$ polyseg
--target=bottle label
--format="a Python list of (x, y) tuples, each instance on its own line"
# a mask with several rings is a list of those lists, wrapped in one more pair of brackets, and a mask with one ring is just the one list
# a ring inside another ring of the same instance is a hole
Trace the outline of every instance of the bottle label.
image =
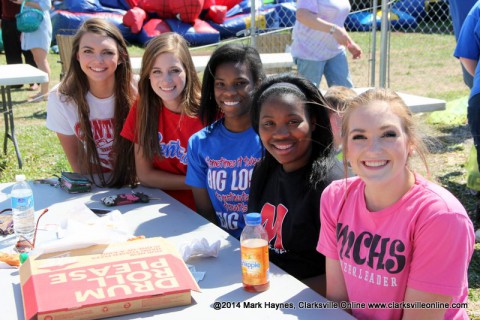
[(268, 283), (269, 279), (269, 269), (268, 246), (267, 241), (262, 239), (250, 239), (242, 241), (241, 246), (242, 279), (244, 284), (251, 285), (260, 285)]
[(33, 208), (34, 206), (34, 200), (33, 195), (29, 195), (31, 196), (23, 197), (11, 197), (12, 208)]

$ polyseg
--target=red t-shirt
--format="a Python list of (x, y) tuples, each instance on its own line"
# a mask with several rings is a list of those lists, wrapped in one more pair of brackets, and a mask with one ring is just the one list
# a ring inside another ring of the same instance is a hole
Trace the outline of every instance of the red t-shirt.
[[(188, 141), (191, 135), (203, 128), (201, 120), (197, 117), (190, 117), (186, 115), (175, 113), (162, 106), (159, 117), (158, 130), (158, 135), (159, 145), (164, 158), (154, 157), (153, 166), (158, 169), (168, 172), (185, 176), (187, 171), (187, 153)], [(132, 142), (136, 142), (137, 138), (135, 137), (136, 115), (137, 103), (131, 109), (124, 125), (121, 135)], [(163, 190), (168, 194), (193, 210), (196, 210), (192, 190)]]

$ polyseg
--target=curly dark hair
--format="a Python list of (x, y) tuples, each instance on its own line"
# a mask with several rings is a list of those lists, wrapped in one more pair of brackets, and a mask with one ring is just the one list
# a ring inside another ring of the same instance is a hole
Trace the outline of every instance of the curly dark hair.
[[(315, 119), (315, 127), (312, 133), (312, 150), (309, 163), (310, 169), (309, 181), (312, 188), (316, 189), (320, 182), (324, 180), (334, 164), (334, 158), (333, 135), (328, 114), (327, 104), (319, 89), (308, 80), (302, 77), (289, 74), (283, 74), (269, 77), (261, 84), (254, 94), (252, 102), (251, 117), (253, 129), (259, 134), (259, 122), (260, 112), (265, 101), (272, 97), (279, 97), (285, 95), (294, 95), (304, 102), (307, 117), (310, 119)], [(262, 159), (258, 164), (260, 171), (266, 177), (273, 168), (279, 165), (278, 161), (265, 149)]]
[(218, 117), (219, 112), (214, 93), (214, 85), (216, 69), (222, 64), (227, 63), (240, 63), (245, 64), (248, 69), (251, 73), (254, 84), (257, 85), (266, 78), (260, 56), (257, 50), (253, 47), (236, 44), (225, 44), (214, 51), (205, 69), (203, 77), (199, 115), (204, 125), (208, 125), (214, 122)]

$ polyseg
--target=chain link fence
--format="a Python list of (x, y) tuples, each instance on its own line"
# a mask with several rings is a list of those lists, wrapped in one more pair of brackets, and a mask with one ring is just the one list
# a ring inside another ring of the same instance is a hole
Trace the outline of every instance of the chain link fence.
[[(389, 19), (391, 26), (391, 30), (402, 32), (409, 32), (429, 34), (453, 34), (453, 29), (449, 12), (449, 8), (448, 1), (444, 0), (398, 0), (388, 2), (389, 8)], [(380, 28), (380, 22), (382, 14), (381, 7), (381, 1), (378, 1), (376, 8), (374, 1), (354, 0), (351, 3), (352, 10), (346, 22), (345, 26), (347, 30), (356, 31), (372, 31), (372, 18), (376, 17), (377, 30)]]
[[(380, 52), (382, 7), (382, 0), (351, 0), (352, 11), (344, 25), (351, 36), (362, 48), (364, 54), (361, 60), (349, 61), (355, 87), (379, 86), (379, 62), (383, 53), (387, 57), (386, 86), (395, 89), (426, 96), (443, 98), (448, 97), (450, 91), (464, 90), (467, 95), (467, 89), (463, 84), (460, 67), (457, 60), (452, 56), (455, 45), (455, 39), (447, 0), (394, 0), (387, 3), (389, 13), (388, 45), (385, 53)], [(285, 52), (289, 50), (292, 28), (295, 22), (296, 3), (275, 1), (264, 0), (263, 3), (257, 0), (255, 13), (249, 22), (255, 21), (256, 36), (253, 42), (260, 52)], [(247, 35), (252, 25), (247, 24)], [(320, 87), (326, 86), (323, 82)]]
[[(449, 12), (448, 0), (394, 0), (388, 2), (389, 12), (389, 20), (391, 25), (391, 29), (395, 31), (431, 34), (453, 34), (453, 29)], [(292, 27), (295, 22), (295, 2), (288, 2), (276, 1), (279, 3), (273, 3), (273, 1), (265, 0), (262, 2), (256, 0), (256, 15), (255, 22), (257, 30), (261, 31), (270, 31), (278, 29)], [(350, 31), (371, 31), (373, 26), (372, 20), (376, 20), (377, 29), (380, 29), (380, 22), (382, 14), (381, 8), (382, 0), (375, 1), (371, 0), (350, 0), (352, 10), (345, 24), (346, 29)]]

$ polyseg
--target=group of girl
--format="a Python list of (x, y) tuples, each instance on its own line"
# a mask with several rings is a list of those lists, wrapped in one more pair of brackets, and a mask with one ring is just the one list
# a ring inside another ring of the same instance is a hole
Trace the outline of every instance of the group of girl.
[[(151, 40), (145, 49), (139, 80), (133, 76), (126, 44), (117, 28), (104, 20), (90, 19), (85, 22), (75, 35), (71, 67), (60, 85), (52, 91), (48, 99), (47, 126), (56, 132), (73, 170), (100, 177), (100, 183), (105, 186), (134, 185), (137, 181), (144, 185), (161, 189), (238, 238), (244, 226), (243, 215), (248, 212), (260, 212), (269, 237), (270, 258), (275, 264), (334, 301), (369, 302), (467, 302), (467, 270), (474, 243), (472, 223), (461, 204), (446, 190), (426, 180), (410, 168), (409, 160), (415, 152), (425, 161), (424, 148), (407, 106), (394, 92), (384, 89), (371, 90), (351, 100), (342, 120), (343, 169), (337, 159), (328, 104), (316, 86), (307, 80), (293, 75), (283, 75), (266, 78), (258, 52), (253, 48), (228, 44), (215, 49), (206, 68), (201, 86), (184, 38), (174, 33), (165, 33)], [(468, 318), (464, 309), (444, 307), (435, 309), (386, 308), (382, 309), (352, 309), (353, 315), (359, 318)], [(350, 167), (357, 176), (345, 178)]]

